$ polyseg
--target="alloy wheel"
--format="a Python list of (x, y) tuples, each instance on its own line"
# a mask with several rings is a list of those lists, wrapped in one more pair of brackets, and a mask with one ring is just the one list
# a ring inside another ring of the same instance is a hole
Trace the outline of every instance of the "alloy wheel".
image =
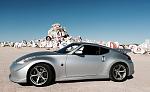
[(42, 85), (46, 83), (48, 79), (48, 72), (45, 67), (41, 66), (35, 66), (35, 67), (31, 69), (30, 76), (30, 81), (35, 85)]

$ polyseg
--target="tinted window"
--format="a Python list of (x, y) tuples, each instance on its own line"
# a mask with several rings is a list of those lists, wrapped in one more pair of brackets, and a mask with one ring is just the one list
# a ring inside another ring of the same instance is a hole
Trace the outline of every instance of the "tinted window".
[(100, 48), (100, 55), (102, 55), (108, 53), (109, 53), (109, 49), (101, 47)]
[(85, 45), (84, 46), (82, 53), (83, 51), (83, 55), (99, 55), (100, 53), (99, 47), (95, 46)]
[(77, 48), (80, 44), (71, 44), (57, 51), (57, 53), (58, 53), (66, 54), (72, 51)]
[(108, 49), (101, 47), (96, 46), (84, 45), (84, 46), (77, 50), (79, 53), (79, 50), (81, 54), (82, 52), (82, 55), (101, 55), (105, 54), (109, 52), (109, 49)]

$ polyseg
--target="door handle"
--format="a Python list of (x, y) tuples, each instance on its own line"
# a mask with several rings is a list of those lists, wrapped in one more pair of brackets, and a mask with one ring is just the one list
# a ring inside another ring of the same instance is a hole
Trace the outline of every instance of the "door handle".
[(105, 60), (105, 56), (102, 56), (102, 62), (106, 61)]

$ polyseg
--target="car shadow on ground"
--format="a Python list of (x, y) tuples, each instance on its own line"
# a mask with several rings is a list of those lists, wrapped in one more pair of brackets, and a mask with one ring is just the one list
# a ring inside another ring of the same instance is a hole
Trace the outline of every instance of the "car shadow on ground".
[(61, 81), (55, 82), (58, 83), (73, 83), (84, 82), (88, 82), (101, 81), (110, 81), (110, 79), (84, 79), (82, 80), (73, 80)]
[[(82, 80), (75, 80), (63, 81), (55, 82), (58, 83), (71, 83), (84, 82), (89, 82), (102, 81), (112, 81), (109, 79), (84, 79)], [(133, 79), (133, 76), (129, 76), (128, 75), (127, 80)]]
[[(59, 83), (76, 83), (80, 82), (78, 83), (83, 82), (89, 82), (102, 81), (112, 81), (109, 79), (85, 79), (81, 80), (74, 80), (62, 81), (58, 81), (51, 84), (50, 85), (56, 84)], [(25, 83), (19, 83), (19, 85), (24, 86), (33, 86), (31, 84)], [(129, 76), (128, 75), (127, 80), (133, 79), (135, 77), (131, 76)], [(48, 84), (47, 86), (49, 86)], [(46, 87), (45, 85), (44, 87)]]
[[(110, 79), (85, 79), (81, 80), (71, 80), (61, 81), (57, 81), (49, 85), (46, 85), (48, 86), (59, 83), (77, 83), (84, 82), (88, 82), (101, 81), (110, 81)], [(31, 84), (25, 83), (19, 83), (19, 85), (24, 86), (33, 86)], [(47, 86), (45, 86), (45, 87), (46, 87)]]

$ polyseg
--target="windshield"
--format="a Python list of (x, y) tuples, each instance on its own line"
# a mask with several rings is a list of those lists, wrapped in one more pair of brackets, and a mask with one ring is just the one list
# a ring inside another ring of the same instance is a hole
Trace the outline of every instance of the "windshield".
[(56, 53), (66, 54), (74, 50), (82, 44), (77, 43), (73, 43), (71, 44), (70, 44), (63, 48), (55, 52), (58, 52)]

